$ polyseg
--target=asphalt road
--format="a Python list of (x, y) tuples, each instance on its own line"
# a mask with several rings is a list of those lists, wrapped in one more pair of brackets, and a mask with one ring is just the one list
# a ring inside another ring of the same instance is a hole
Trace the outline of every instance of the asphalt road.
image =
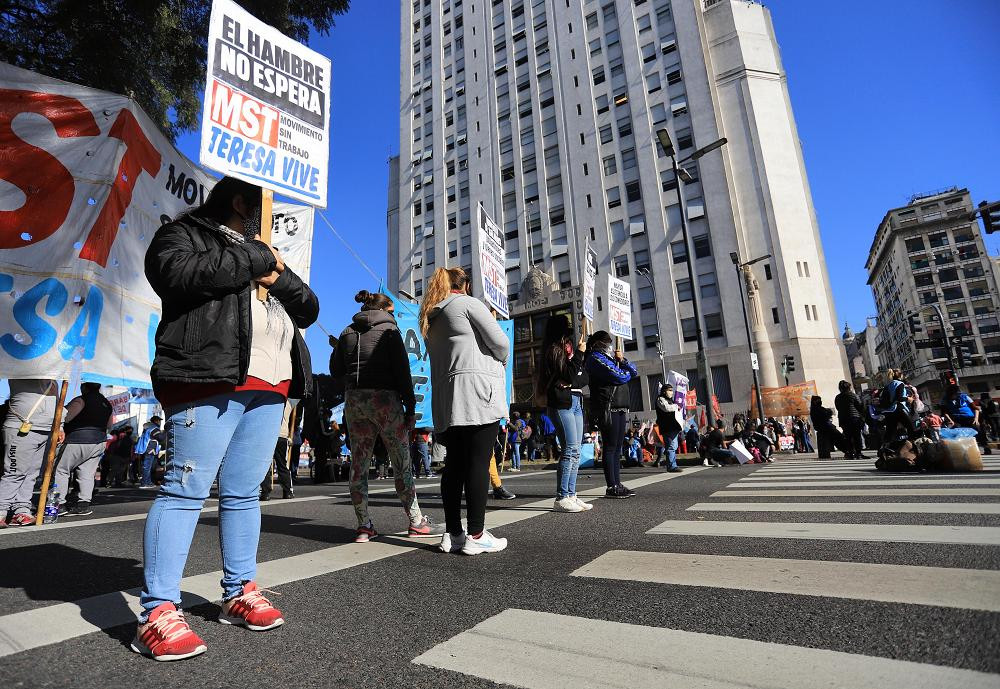
[[(297, 501), (273, 500), (264, 506), (259, 557), (264, 581), (288, 622), (277, 630), (257, 634), (215, 623), (216, 605), (204, 602), (187, 607), (193, 626), (210, 647), (205, 655), (179, 663), (154, 663), (127, 650), (136, 624), (127, 620), (133, 600), (118, 593), (140, 587), (142, 518), (153, 493), (135, 490), (102, 493), (90, 518), (62, 518), (55, 528), (0, 531), (0, 687), (481, 687), (510, 686), (535, 687), (856, 686), (894, 686), (892, 678), (923, 677), (928, 687), (1000, 687), (1000, 518), (1000, 495), (1000, 461), (981, 474), (953, 476), (955, 484), (928, 483), (928, 477), (878, 474), (865, 462), (809, 462), (798, 456), (772, 465), (689, 469), (677, 475), (650, 468), (624, 470), (626, 484), (640, 486), (631, 500), (605, 500), (600, 470), (581, 470), (579, 492), (594, 491), (593, 511), (577, 514), (550, 513), (555, 472), (525, 473), (504, 477), (519, 499), (490, 505), (496, 533), (511, 540), (507, 552), (473, 558), (439, 553), (432, 543), (390, 535), (407, 525), (389, 481), (372, 482), (372, 516), (383, 537), (368, 546), (351, 544), (355, 518), (343, 484), (297, 486)], [(213, 577), (196, 577), (221, 569), (213, 500), (200, 521), (187, 567), (184, 589), (212, 599)], [(698, 531), (766, 522), (791, 531), (783, 537), (712, 535)], [(431, 518), (443, 519), (437, 484), (420, 481), (420, 503)], [(954, 513), (894, 512), (890, 504), (915, 503), (949, 504)], [(894, 525), (901, 537), (885, 541), (864, 525)], [(852, 483), (871, 479), (899, 481), (893, 485), (813, 486), (818, 482)], [(845, 504), (882, 504), (880, 512), (838, 510)], [(819, 537), (819, 524), (848, 530)], [(713, 510), (720, 503), (740, 503), (736, 511)], [(822, 503), (823, 511), (801, 511), (804, 503)], [(821, 678), (826, 666), (837, 678), (832, 684)], [(767, 488), (772, 479), (795, 486)], [(757, 512), (752, 503), (772, 504)]]

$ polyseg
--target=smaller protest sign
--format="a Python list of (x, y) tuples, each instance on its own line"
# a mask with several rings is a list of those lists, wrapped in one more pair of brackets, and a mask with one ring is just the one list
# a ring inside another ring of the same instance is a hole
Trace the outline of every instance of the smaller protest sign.
[(485, 301), (504, 318), (509, 318), (509, 311), (507, 291), (505, 261), (504, 236), (500, 229), (488, 215), (480, 203), (479, 208), (479, 225), (480, 269)]
[(598, 271), (598, 261), (596, 253), (588, 243), (586, 248), (585, 259), (584, 292), (583, 290), (583, 309), (584, 317), (592, 322), (594, 319), (594, 310), (596, 278)]
[(626, 282), (609, 275), (608, 280), (608, 295), (609, 331), (613, 336), (617, 336), (628, 340), (632, 340), (631, 305), (631, 289), (630, 284)]
[(129, 410), (130, 393), (124, 392), (106, 398), (111, 405), (113, 412), (114, 418), (127, 414)]
[(674, 390), (674, 402), (683, 407), (687, 406), (687, 402), (689, 390), (689, 381), (688, 377), (671, 369), (668, 373), (666, 382), (672, 386)]

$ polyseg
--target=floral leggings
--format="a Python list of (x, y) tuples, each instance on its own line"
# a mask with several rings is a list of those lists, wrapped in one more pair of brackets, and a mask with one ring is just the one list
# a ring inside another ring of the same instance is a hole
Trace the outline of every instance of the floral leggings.
[(348, 427), (351, 452), (350, 492), (359, 525), (364, 525), (369, 521), (368, 502), (368, 474), (376, 438), (381, 438), (390, 459), (397, 493), (412, 524), (418, 523), (422, 518), (417, 499), (408, 448), (409, 430), (405, 420), (402, 403), (398, 392), (387, 390), (356, 389), (347, 391), (344, 417)]

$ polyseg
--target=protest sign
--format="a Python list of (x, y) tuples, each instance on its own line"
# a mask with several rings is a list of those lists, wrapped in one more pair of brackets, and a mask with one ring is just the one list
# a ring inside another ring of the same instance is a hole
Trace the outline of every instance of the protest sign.
[(611, 335), (630, 340), (632, 339), (631, 310), (631, 301), (630, 284), (626, 282), (609, 275), (608, 280), (608, 294), (609, 330)]
[[(125, 97), (49, 78), (0, 63), (0, 137), (5, 152), (0, 158), (0, 287), (0, 370), (5, 378), (67, 378), (71, 367), (79, 368), (82, 381), (149, 389), (154, 337), (160, 318), (160, 300), (144, 277), (144, 255), (158, 227), (204, 201), (215, 181), (177, 151), (139, 107)], [(275, 204), (275, 243), (294, 272), (308, 280), (314, 209), (290, 204)]]
[[(761, 388), (761, 396), (763, 400), (765, 416), (770, 417), (797, 416), (808, 416), (810, 412), (810, 401), (812, 397), (818, 394), (815, 381), (808, 381), (777, 388)], [(758, 416), (756, 394), (751, 394), (750, 404), (752, 417)]]
[(114, 417), (116, 418), (129, 412), (129, 404), (131, 396), (129, 392), (124, 392), (119, 394), (107, 397), (108, 402), (111, 404)]
[(479, 209), (479, 231), (480, 267), (485, 301), (499, 314), (505, 318), (509, 317), (505, 263), (504, 235), (494, 221), (489, 217), (481, 203)]
[(594, 307), (596, 278), (598, 271), (598, 262), (596, 252), (592, 249), (588, 243), (586, 248), (585, 257), (585, 267), (583, 301), (583, 309), (584, 317), (592, 322), (594, 319)]
[(326, 208), (329, 146), (329, 123), (331, 64), (330, 60), (260, 21), (231, 0), (214, 0), (209, 27), (206, 82), (201, 137), (200, 162), (207, 167), (321, 208)]
[(687, 407), (687, 403), (689, 390), (689, 380), (687, 376), (675, 371), (669, 370), (666, 382), (672, 386), (674, 390), (674, 402), (683, 408)]

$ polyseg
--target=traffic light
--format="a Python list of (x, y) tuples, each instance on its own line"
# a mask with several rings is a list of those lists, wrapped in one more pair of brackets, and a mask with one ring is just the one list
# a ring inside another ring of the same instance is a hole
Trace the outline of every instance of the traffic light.
[(960, 343), (956, 345), (956, 351), (957, 365), (961, 368), (965, 367), (967, 364), (971, 364), (972, 352), (972, 347), (968, 344)]
[(922, 329), (922, 324), (920, 318), (918, 314), (913, 313), (908, 315), (908, 322), (909, 328), (911, 335), (916, 335), (920, 333)]
[(785, 358), (785, 366), (787, 372), (795, 372), (795, 360), (794, 356), (786, 355)]
[(983, 221), (985, 234), (990, 234), (1000, 231), (1000, 202), (989, 203), (984, 201), (978, 205), (978, 209)]

